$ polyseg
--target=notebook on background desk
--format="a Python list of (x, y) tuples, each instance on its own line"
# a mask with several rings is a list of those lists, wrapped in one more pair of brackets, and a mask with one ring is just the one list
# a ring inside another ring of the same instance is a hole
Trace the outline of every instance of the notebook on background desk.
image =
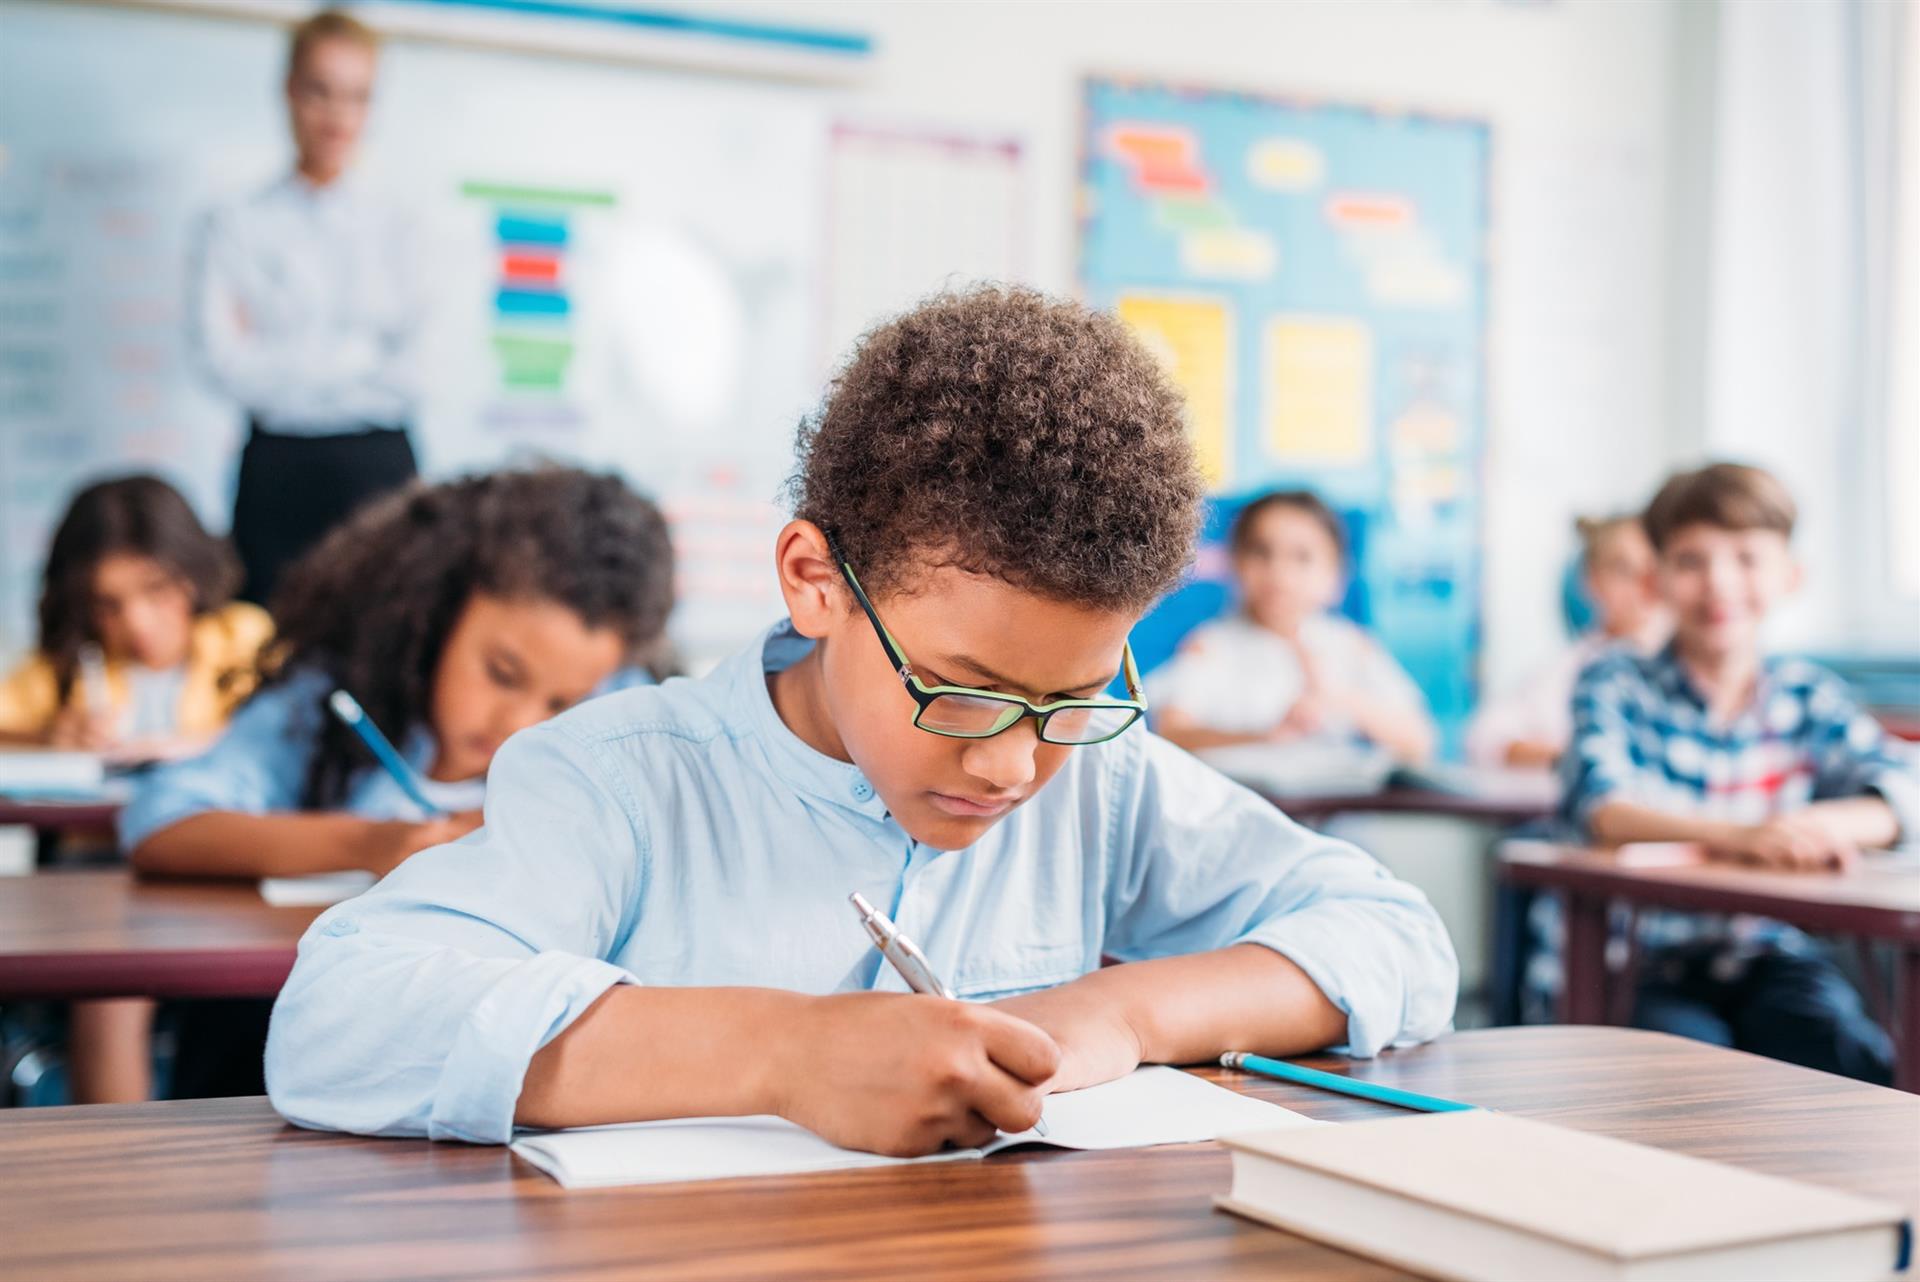
[(1048, 1097), (1044, 1110), (1049, 1135), (1003, 1135), (985, 1147), (904, 1159), (840, 1148), (779, 1117), (699, 1118), (573, 1129), (527, 1135), (513, 1143), (512, 1151), (568, 1188), (581, 1188), (799, 1173), (924, 1162), (978, 1159), (1017, 1145), (1039, 1145), (1082, 1150), (1114, 1149), (1209, 1140), (1230, 1132), (1321, 1125), (1298, 1113), (1215, 1085), (1177, 1069), (1149, 1066), (1110, 1083)]
[(321, 907), (330, 906), (356, 896), (374, 885), (378, 878), (370, 871), (356, 869), (299, 876), (271, 877), (261, 879), (259, 883), (260, 894), (265, 902), (276, 907)]

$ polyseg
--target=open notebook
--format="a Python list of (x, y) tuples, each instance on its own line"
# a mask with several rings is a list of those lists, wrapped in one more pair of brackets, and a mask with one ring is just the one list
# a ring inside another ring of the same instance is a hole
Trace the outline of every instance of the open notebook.
[(310, 906), (329, 906), (355, 896), (371, 887), (377, 879), (372, 872), (363, 870), (347, 870), (334, 872), (297, 876), (262, 878), (258, 886), (264, 902), (277, 907)]
[(1207, 1140), (1232, 1132), (1319, 1124), (1297, 1113), (1214, 1085), (1188, 1073), (1165, 1067), (1146, 1067), (1111, 1083), (1049, 1097), (1045, 1104), (1046, 1138), (1029, 1131), (1000, 1137), (984, 1148), (944, 1152), (920, 1158), (902, 1159), (839, 1148), (792, 1123), (773, 1116), (683, 1119), (529, 1134), (512, 1143), (512, 1151), (568, 1188), (592, 1187), (796, 1173), (906, 1163), (980, 1158), (1014, 1145), (1037, 1144), (1088, 1151)]

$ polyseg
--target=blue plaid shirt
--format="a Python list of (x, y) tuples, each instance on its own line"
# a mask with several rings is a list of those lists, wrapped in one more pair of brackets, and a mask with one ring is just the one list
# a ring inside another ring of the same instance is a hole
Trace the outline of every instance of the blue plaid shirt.
[(1907, 840), (1920, 830), (1920, 782), (1911, 763), (1831, 672), (1802, 659), (1765, 660), (1752, 702), (1726, 725), (1712, 724), (1707, 705), (1670, 647), (1649, 657), (1618, 650), (1603, 656), (1583, 670), (1573, 693), (1573, 738), (1561, 767), (1566, 789), (1560, 818), (1585, 841), (1592, 812), (1605, 801), (1625, 801), (1656, 809), (1752, 824), (1826, 800), (1878, 793), (1894, 810)]
[[(1660, 810), (1751, 824), (1824, 800), (1873, 794), (1884, 798), (1896, 813), (1904, 842), (1920, 837), (1920, 778), (1911, 759), (1855, 701), (1841, 679), (1815, 664), (1794, 657), (1765, 660), (1750, 704), (1726, 724), (1716, 724), (1672, 647), (1646, 657), (1623, 649), (1602, 656), (1583, 670), (1572, 697), (1573, 737), (1560, 766), (1565, 789), (1559, 819), (1572, 840), (1591, 841), (1590, 816), (1605, 801), (1624, 801)], [(1637, 914), (1639, 943), (1644, 951), (1723, 944), (1718, 969), (1731, 973), (1759, 948), (1804, 948), (1805, 937), (1779, 922), (1649, 910)], [(1528, 999), (1546, 1002), (1559, 987), (1559, 951), (1552, 947), (1528, 970)], [(1552, 907), (1536, 904), (1535, 928), (1554, 944), (1560, 926)], [(1615, 961), (1624, 956), (1623, 945), (1609, 950)]]

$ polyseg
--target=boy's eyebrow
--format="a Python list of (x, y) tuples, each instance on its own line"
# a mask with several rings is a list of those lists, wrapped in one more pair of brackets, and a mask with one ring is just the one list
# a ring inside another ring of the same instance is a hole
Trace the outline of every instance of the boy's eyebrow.
[[(956, 654), (949, 657), (947, 666), (962, 666), (987, 679), (990, 683), (1018, 690), (1026, 688), (1021, 683), (998, 673), (988, 666), (966, 654)], [(1057, 691), (1047, 693), (1070, 693), (1082, 690), (1102, 690), (1118, 676), (1117, 670), (1102, 677), (1077, 685), (1062, 687)]]

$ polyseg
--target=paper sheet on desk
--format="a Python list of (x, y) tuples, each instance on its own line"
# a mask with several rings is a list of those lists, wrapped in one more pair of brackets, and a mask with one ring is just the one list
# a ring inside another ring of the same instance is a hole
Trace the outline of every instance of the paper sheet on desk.
[(1094, 1150), (1210, 1140), (1226, 1133), (1318, 1124), (1290, 1110), (1217, 1086), (1175, 1068), (1149, 1067), (1104, 1085), (1049, 1097), (1044, 1112), (1050, 1135), (1043, 1139), (1030, 1132), (1002, 1136), (986, 1147), (904, 1159), (842, 1149), (778, 1117), (701, 1118), (577, 1129), (528, 1135), (513, 1143), (512, 1151), (568, 1188), (578, 1188), (796, 1173), (921, 1162), (975, 1159), (1021, 1143)]
[(260, 893), (267, 903), (275, 907), (328, 906), (356, 896), (372, 886), (377, 879), (372, 872), (360, 869), (304, 876), (264, 878), (260, 882)]

